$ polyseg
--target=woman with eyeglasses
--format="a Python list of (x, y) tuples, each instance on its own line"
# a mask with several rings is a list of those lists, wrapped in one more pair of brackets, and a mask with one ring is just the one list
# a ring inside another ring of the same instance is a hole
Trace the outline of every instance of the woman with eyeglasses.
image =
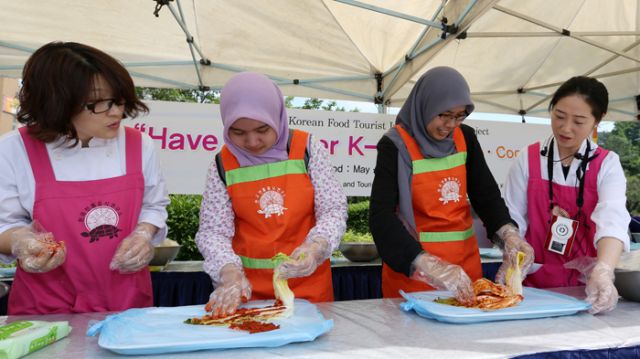
[(543, 288), (581, 285), (581, 277), (586, 276), (587, 301), (592, 304), (591, 313), (608, 311), (614, 308), (619, 297), (613, 283), (615, 266), (623, 250), (629, 250), (630, 242), (627, 232), (630, 219), (626, 206), (626, 180), (618, 155), (599, 146), (591, 139), (591, 135), (607, 112), (608, 104), (608, 91), (602, 83), (593, 78), (579, 76), (571, 78), (559, 87), (552, 97), (549, 107), (553, 136), (542, 143), (535, 143), (524, 149), (511, 169), (505, 184), (505, 199), (512, 216), (519, 226), (520, 232), (535, 250), (535, 262), (530, 273), (525, 280), (525, 285)]
[(133, 307), (147, 307), (153, 305), (150, 275), (147, 266), (153, 255), (153, 244), (165, 239), (168, 196), (152, 140), (138, 131), (124, 126), (123, 120), (149, 110), (137, 97), (133, 82), (125, 68), (114, 58), (95, 48), (77, 43), (52, 42), (36, 50), (27, 61), (23, 70), (17, 119), (24, 126), (0, 138), (0, 260), (7, 262), (17, 259), (17, 272), (10, 292), (8, 314), (38, 314), (105, 311), (118, 311)]
[(407, 292), (439, 289), (452, 291), (460, 302), (470, 303), (473, 299), (472, 281), (483, 277), (477, 241), (473, 231), (471, 205), (484, 223), (490, 236), (504, 248), (504, 261), (498, 273), (498, 278), (503, 278), (507, 267), (515, 265), (517, 251), (526, 252), (525, 269), (531, 262), (534, 252), (521, 238), (502, 199), (497, 185), (485, 161), (482, 150), (472, 128), (461, 123), (474, 109), (468, 85), (460, 73), (450, 67), (436, 67), (423, 74), (413, 88), (396, 119), (396, 126), (388, 131), (377, 144), (378, 155), (371, 195), (369, 224), (375, 242), (383, 261), (382, 288), (384, 297), (397, 297), (399, 289)]

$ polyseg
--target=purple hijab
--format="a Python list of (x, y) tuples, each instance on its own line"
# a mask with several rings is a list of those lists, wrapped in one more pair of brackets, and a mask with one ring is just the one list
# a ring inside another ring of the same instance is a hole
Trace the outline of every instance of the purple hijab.
[[(242, 72), (229, 79), (221, 90), (220, 108), (223, 126), (225, 144), (237, 159), (241, 167), (250, 166), (286, 160), (288, 156), (286, 148), (289, 134), (288, 127), (287, 115), (282, 94), (278, 86), (267, 77), (261, 74), (248, 72)], [(254, 155), (233, 144), (228, 135), (229, 129), (235, 121), (242, 118), (247, 118), (259, 121), (270, 126), (277, 134), (277, 141), (271, 148), (261, 155)]]

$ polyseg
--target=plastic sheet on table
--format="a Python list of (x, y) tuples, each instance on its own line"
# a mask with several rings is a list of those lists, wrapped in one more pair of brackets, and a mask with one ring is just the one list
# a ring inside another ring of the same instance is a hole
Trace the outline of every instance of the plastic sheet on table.
[[(99, 346), (117, 353), (132, 355), (169, 353), (213, 349), (222, 349), (256, 347), (275, 347), (294, 342), (313, 341), (319, 336), (329, 331), (333, 326), (333, 321), (325, 319), (315, 305), (303, 300), (295, 299), (295, 311), (292, 317), (273, 321), (281, 327), (273, 331), (251, 334), (245, 331), (233, 330), (225, 327), (185, 324), (184, 320), (194, 317), (200, 317), (206, 314), (203, 305), (176, 307), (163, 307), (132, 309), (110, 316), (89, 328), (87, 335), (92, 336), (99, 333)], [(272, 301), (252, 301), (246, 306), (261, 307), (273, 304)]]

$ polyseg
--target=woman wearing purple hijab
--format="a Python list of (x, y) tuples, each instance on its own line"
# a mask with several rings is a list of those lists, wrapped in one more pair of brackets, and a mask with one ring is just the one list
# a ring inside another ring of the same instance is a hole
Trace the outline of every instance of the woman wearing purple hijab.
[[(346, 229), (347, 209), (346, 197), (333, 172), (326, 149), (306, 132), (290, 129), (282, 95), (278, 87), (264, 75), (245, 72), (231, 78), (222, 89), (220, 107), (223, 124), (225, 144), (210, 167), (200, 213), (200, 227), (195, 239), (199, 249), (205, 258), (204, 269), (211, 277), (215, 288), (205, 309), (216, 314), (229, 314), (234, 312), (243, 300), (274, 298), (273, 279), (274, 270), (279, 278), (289, 279), (289, 286), (297, 297), (316, 302), (333, 300), (330, 264), (328, 258), (339, 243)], [(281, 252), (291, 258), (283, 262), (272, 258)]]
[(460, 73), (450, 67), (437, 67), (428, 71), (418, 80), (397, 116), (396, 125), (385, 134), (377, 145), (378, 155), (370, 203), (370, 229), (383, 261), (382, 285), (384, 297), (397, 297), (400, 289), (406, 292), (439, 289), (452, 291), (460, 302), (470, 304), (474, 298), (471, 282), (483, 276), (478, 247), (472, 224), (471, 205), (475, 209), (490, 234), (503, 249), (504, 259), (496, 279), (503, 281), (506, 268), (516, 266), (516, 252), (525, 252), (524, 273), (532, 261), (533, 249), (521, 239), (488, 166), (473, 129), (461, 123), (474, 109), (468, 85)]

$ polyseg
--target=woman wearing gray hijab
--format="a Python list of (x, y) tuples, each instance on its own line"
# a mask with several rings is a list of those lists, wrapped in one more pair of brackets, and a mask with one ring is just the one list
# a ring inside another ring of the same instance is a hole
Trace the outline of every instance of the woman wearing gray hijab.
[(407, 292), (437, 289), (452, 291), (460, 302), (470, 304), (474, 298), (471, 282), (483, 277), (477, 241), (473, 231), (471, 212), (471, 205), (485, 224), (487, 231), (503, 249), (503, 263), (496, 278), (502, 282), (507, 268), (516, 266), (517, 251), (525, 252), (523, 274), (528, 269), (533, 257), (533, 249), (521, 238), (500, 194), (498, 187), (487, 165), (473, 129), (461, 123), (474, 109), (468, 84), (459, 72), (449, 67), (437, 67), (428, 71), (418, 80), (396, 118), (396, 126), (388, 131), (377, 144), (378, 155), (370, 203), (370, 229), (383, 261), (382, 287), (384, 297), (397, 297), (400, 289)]

